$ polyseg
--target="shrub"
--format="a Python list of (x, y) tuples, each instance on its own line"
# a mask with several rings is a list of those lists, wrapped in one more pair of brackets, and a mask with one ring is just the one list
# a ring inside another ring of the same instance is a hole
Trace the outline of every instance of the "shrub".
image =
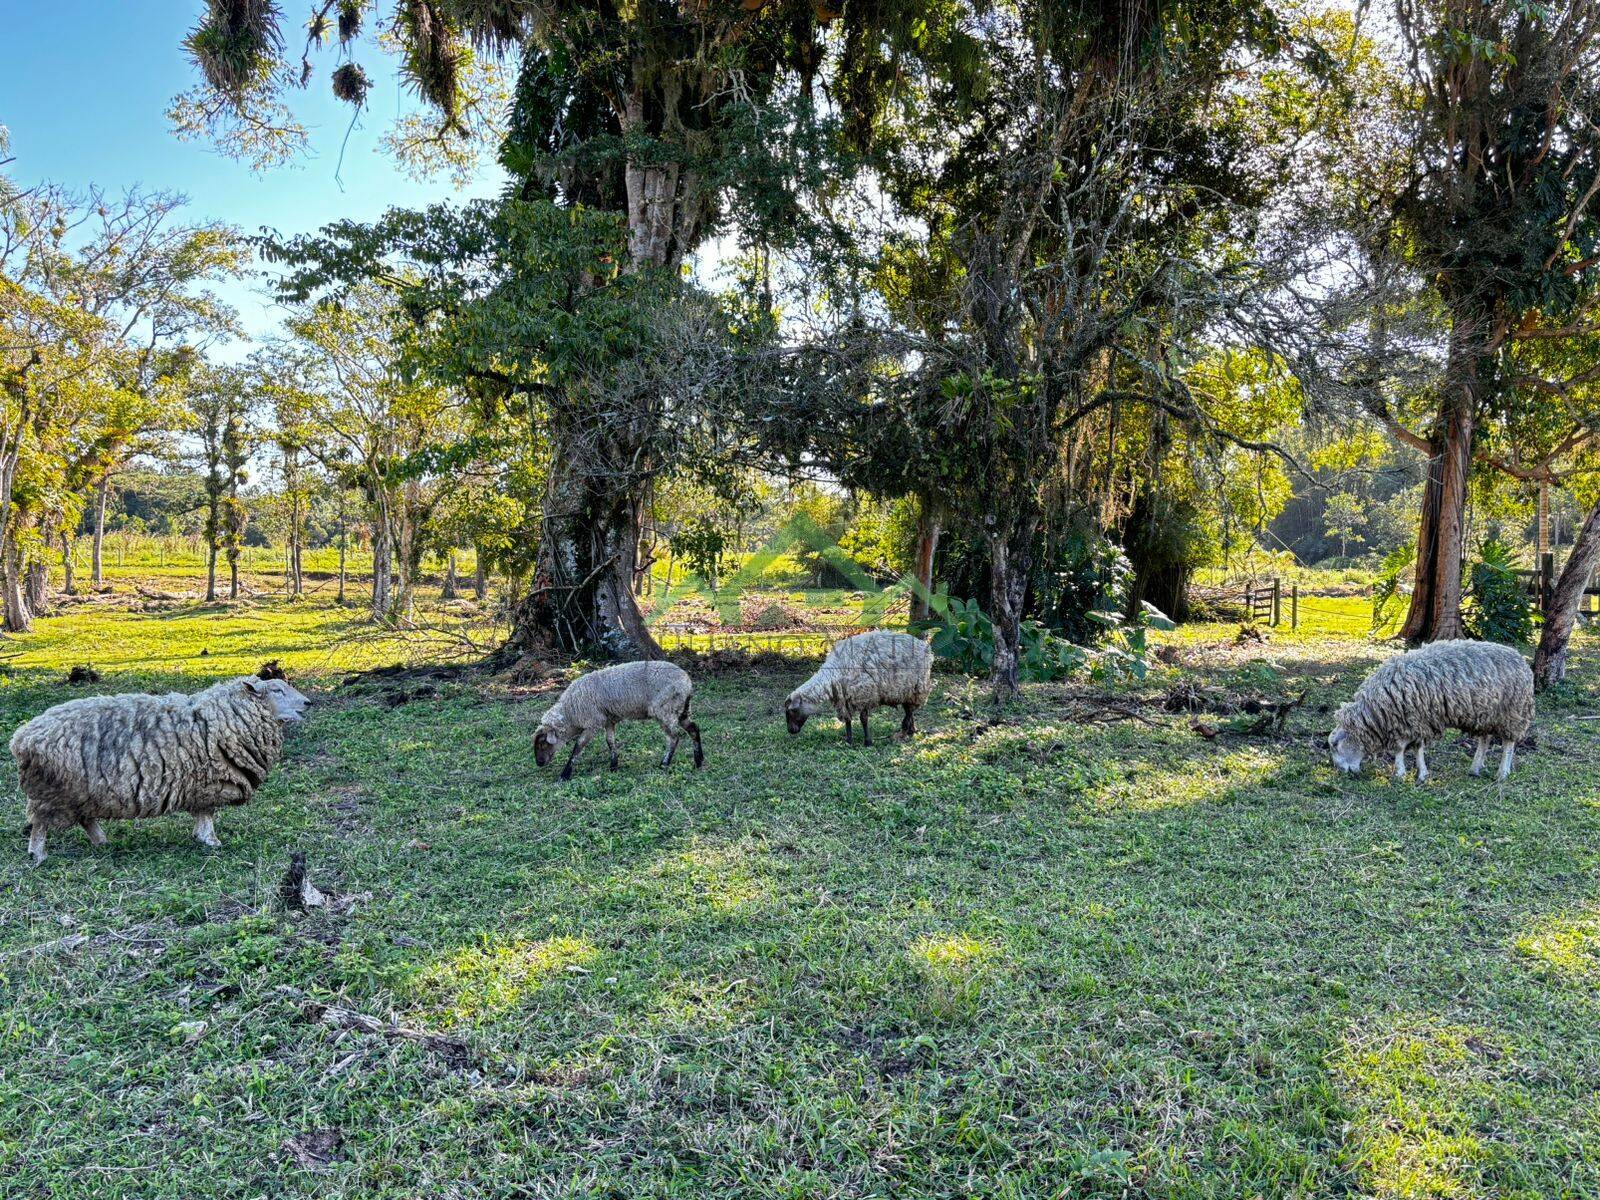
[(1530, 598), (1523, 578), (1516, 573), (1517, 565), (1512, 551), (1496, 538), (1483, 543), (1479, 559), (1471, 568), (1468, 591), (1468, 630), (1475, 638), (1515, 645), (1525, 644), (1531, 639), (1533, 624)]

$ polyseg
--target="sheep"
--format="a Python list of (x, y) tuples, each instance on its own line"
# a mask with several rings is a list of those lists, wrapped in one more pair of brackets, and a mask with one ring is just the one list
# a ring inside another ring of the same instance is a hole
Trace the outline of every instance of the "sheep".
[(599, 731), (604, 733), (610, 755), (609, 766), (612, 771), (619, 769), (614, 728), (624, 720), (655, 720), (669, 739), (660, 767), (669, 768), (681, 738), (686, 734), (694, 741), (694, 768), (701, 769), (705, 762), (699, 726), (688, 717), (693, 688), (689, 675), (677, 665), (661, 661), (637, 661), (599, 669), (573, 681), (541, 719), (534, 737), (535, 762), (542, 768), (551, 763), (557, 746), (570, 740), (573, 744), (559, 779), (571, 780), (575, 759)]
[(818, 672), (788, 696), (784, 709), (789, 735), (798, 735), (807, 720), (831, 707), (843, 723), (847, 744), (853, 744), (853, 719), (859, 714), (866, 746), (872, 745), (868, 713), (878, 706), (900, 706), (905, 711), (899, 736), (909, 738), (915, 735), (914, 714), (927, 700), (931, 691), (932, 651), (924, 641), (908, 634), (888, 631), (872, 631), (847, 638), (832, 646)]
[(182, 811), (195, 815), (194, 838), (209, 848), (221, 847), (212, 822), (217, 808), (247, 803), (281, 755), (283, 724), (300, 720), (310, 700), (286, 682), (253, 676), (222, 682), (193, 695), (126, 694), (79, 699), (56, 705), (21, 726), (9, 741), (27, 804), (29, 851), (36, 866), (44, 861), (47, 832), (81, 824), (94, 845), (105, 843), (101, 819), (138, 819)]
[(1517, 651), (1504, 645), (1468, 640), (1448, 640), (1429, 644), (1392, 658), (1378, 667), (1336, 715), (1336, 726), (1327, 739), (1334, 764), (1345, 772), (1358, 773), (1366, 752), (1393, 754), (1396, 778), (1406, 777), (1406, 748), (1416, 746), (1417, 780), (1424, 783), (1429, 775), (1424, 753), (1428, 743), (1446, 729), (1459, 729), (1477, 739), (1471, 774), (1481, 774), (1491, 739), (1501, 740), (1503, 751), (1497, 778), (1504, 781), (1512, 769), (1517, 741), (1531, 725), (1534, 708), (1533, 676), (1529, 665)]

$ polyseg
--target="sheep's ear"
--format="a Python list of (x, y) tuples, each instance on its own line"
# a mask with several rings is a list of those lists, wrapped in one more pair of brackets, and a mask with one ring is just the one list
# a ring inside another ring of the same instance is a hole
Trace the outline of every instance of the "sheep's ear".
[(266, 692), (268, 681), (253, 677), (247, 677), (244, 681), (245, 685), (252, 691), (258, 693)]

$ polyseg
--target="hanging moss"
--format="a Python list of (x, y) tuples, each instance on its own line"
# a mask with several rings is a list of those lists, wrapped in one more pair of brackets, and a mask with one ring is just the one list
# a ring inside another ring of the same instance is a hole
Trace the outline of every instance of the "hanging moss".
[(185, 45), (209, 84), (218, 91), (231, 96), (242, 95), (258, 85), (270, 72), (280, 56), (283, 45), (280, 24), (281, 14), (274, 0), (209, 0), (204, 16), (185, 41)]
[(447, 130), (460, 128), (460, 76), (465, 50), (458, 31), (445, 17), (440, 6), (431, 0), (403, 0), (396, 18), (404, 48), (403, 70), (421, 97), (443, 114)]
[(371, 88), (371, 82), (365, 70), (357, 63), (347, 63), (342, 65), (333, 72), (331, 79), (333, 94), (341, 101), (352, 105), (358, 108), (364, 105)]

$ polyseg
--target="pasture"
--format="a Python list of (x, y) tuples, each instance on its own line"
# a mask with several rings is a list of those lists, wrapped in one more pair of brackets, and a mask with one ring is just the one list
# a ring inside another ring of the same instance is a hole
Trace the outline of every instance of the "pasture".
[[(562, 686), (461, 672), (357, 675), (361, 669), (437, 653), (363, 635), (357, 610), (264, 599), (240, 606), (80, 607), (9, 643), (0, 682), (0, 728), (86, 690), (63, 682), (69, 666), (91, 661), (103, 678), (89, 690), (190, 689), (278, 657), (317, 703), (254, 803), (219, 816), (220, 852), (194, 845), (183, 817), (111, 825), (105, 848), (66, 832), (37, 871), (26, 864), (14, 772), (0, 776), (15, 833), (0, 867), (0, 1175), (14, 1196), (739, 1196), (1576, 1197), (1600, 1194), (1600, 900), (1600, 748), (1594, 639), (1579, 635), (1574, 683), (1541, 699), (1537, 743), (1504, 787), (1466, 776), (1467, 750), (1441, 747), (1431, 784), (1336, 776), (1319, 745), (1335, 706), (1390, 648), (1316, 627), (1236, 643), (1237, 625), (1188, 626), (1166, 637), (1147, 681), (1113, 690), (1040, 683), (997, 712), (980, 683), (941, 673), (917, 740), (848, 746), (830, 718), (788, 738), (778, 708), (807, 668), (728, 664), (695, 674), (707, 769), (657, 769), (658, 732), (624, 725), (619, 772), (592, 746), (570, 786), (533, 767), (529, 729)], [(1308, 695), (1281, 736), (1202, 735), (1160, 698), (1180, 682), (1231, 694)], [(294, 850), (335, 903), (305, 914), (285, 910), (277, 887)]]

